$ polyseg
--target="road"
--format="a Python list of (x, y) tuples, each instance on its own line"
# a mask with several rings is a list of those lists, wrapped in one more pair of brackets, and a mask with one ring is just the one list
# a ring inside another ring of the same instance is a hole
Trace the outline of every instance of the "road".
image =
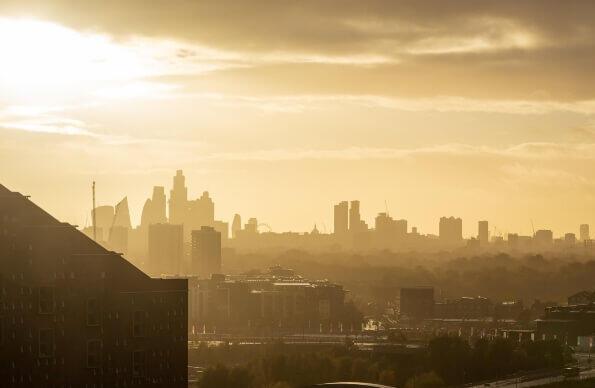
[[(483, 388), (487, 386), (501, 388), (520, 388), (537, 387), (556, 382), (560, 382), (565, 380), (565, 377), (561, 375), (555, 375), (557, 376), (541, 377), (530, 380), (525, 380), (523, 377), (506, 379), (493, 382), (490, 382), (489, 385), (481, 384), (472, 386), (471, 388)], [(579, 376), (572, 379), (584, 379), (595, 378), (595, 369), (589, 369), (581, 371)]]

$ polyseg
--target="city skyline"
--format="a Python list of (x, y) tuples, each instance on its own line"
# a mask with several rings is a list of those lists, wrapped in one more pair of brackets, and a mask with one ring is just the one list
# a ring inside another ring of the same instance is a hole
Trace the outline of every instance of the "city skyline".
[(251, 6), (246, 2), (159, 2), (145, 8), (136, 1), (113, 2), (105, 12), (103, 2), (89, 1), (72, 8), (68, 1), (7, 0), (0, 3), (0, 45), (4, 55), (0, 67), (0, 171), (7, 185), (30, 195), (62, 219), (81, 225), (85, 224), (89, 182), (96, 180), (101, 203), (115, 203), (125, 192), (134, 208), (146, 198), (145, 187), (167, 185), (170, 171), (183, 168), (199, 193), (207, 189), (218, 200), (222, 218), (229, 220), (235, 212), (257, 214), (276, 230), (309, 230), (313, 222), (331, 227), (328, 204), (344, 199), (358, 199), (363, 203), (362, 214), (368, 221), (388, 201), (391, 213), (413, 221), (422, 231), (435, 232), (435, 216), (453, 214), (466, 220), (489, 219), (493, 225), (528, 234), (531, 218), (537, 226), (561, 231), (574, 230), (577, 223), (595, 223), (594, 152), (593, 36), (591, 19), (595, 6), (589, 2), (545, 2), (488, 1), (476, 4), (431, 0), (421, 5), (407, 1), (346, 2), (340, 10), (326, 3), (304, 1), (288, 10), (284, 1)]
[[(393, 218), (397, 221), (405, 221), (405, 233), (411, 233), (413, 227), (418, 234), (440, 236), (441, 218), (453, 218), (461, 219), (461, 223), (458, 227), (464, 239), (472, 238), (485, 239), (486, 233), (490, 239), (496, 236), (506, 239), (508, 234), (533, 236), (536, 230), (552, 230), (554, 238), (562, 238), (569, 233), (575, 234), (578, 241), (581, 234), (581, 225), (591, 225), (586, 222), (577, 222), (574, 228), (566, 230), (556, 230), (545, 224), (537, 224), (533, 219), (529, 219), (529, 227), (521, 230), (512, 230), (502, 227), (482, 218), (467, 220), (456, 214), (447, 214), (435, 215), (435, 223), (426, 231), (413, 221), (390, 212), (388, 201), (384, 202), (384, 207), (376, 210), (369, 209), (362, 217), (361, 200), (341, 200), (331, 204), (327, 210), (330, 215), (330, 221), (326, 224), (317, 223), (315, 218), (305, 230), (294, 230), (270, 229), (275, 233), (291, 232), (309, 233), (315, 225), (322, 234), (333, 234), (338, 226), (341, 232), (353, 232), (360, 228), (351, 224), (353, 203), (356, 203), (356, 209), (354, 214), (357, 218), (356, 224), (362, 222), (362, 228), (373, 230), (378, 217), (388, 216)], [(228, 219), (219, 216), (215, 209), (216, 198), (207, 191), (202, 191), (200, 196), (191, 194), (196, 190), (191, 190), (192, 184), (188, 184), (185, 173), (181, 170), (176, 170), (173, 180), (173, 185), (170, 176), (170, 184), (163, 186), (152, 186), (153, 198), (147, 197), (140, 213), (133, 205), (128, 210), (128, 196), (124, 194), (124, 199), (117, 204), (124, 202), (128, 213), (125, 223), (131, 222), (132, 227), (147, 227), (151, 224), (165, 223), (182, 224), (185, 216), (177, 213), (171, 219), (172, 209), (176, 209), (175, 198), (189, 204), (184, 206), (190, 206), (190, 210), (178, 210), (178, 212), (188, 211), (201, 221), (187, 221), (188, 234), (191, 230), (199, 230), (201, 226), (212, 226), (216, 223), (227, 223), (227, 233), (232, 237), (232, 222), (238, 215), (245, 221), (252, 217), (258, 219), (263, 224), (270, 228), (270, 224), (266, 220), (262, 220), (258, 214), (246, 214), (241, 211), (234, 212), (232, 216)], [(160, 204), (163, 209), (151, 208), (151, 204), (156, 202), (155, 195), (159, 196)], [(92, 217), (88, 216), (86, 224), (78, 226), (92, 227)], [(109, 204), (98, 204), (99, 209), (109, 207)], [(183, 191), (182, 197), (176, 196), (176, 187), (178, 192)], [(479, 228), (483, 229), (483, 238), (480, 238)], [(154, 218), (142, 218), (155, 213)], [(116, 224), (120, 224), (122, 219), (121, 215)], [(133, 213), (137, 213), (137, 217), (130, 217)], [(201, 204), (205, 199), (209, 204)], [(193, 206), (199, 207), (192, 211)], [(341, 219), (338, 225), (336, 219)], [(207, 209), (201, 210), (206, 205)], [(340, 213), (345, 213), (343, 217)]]
[(595, 387), (595, 288), (595, 0), (0, 0), (0, 387), (314, 388), (319, 387), (437, 388), (442, 387)]

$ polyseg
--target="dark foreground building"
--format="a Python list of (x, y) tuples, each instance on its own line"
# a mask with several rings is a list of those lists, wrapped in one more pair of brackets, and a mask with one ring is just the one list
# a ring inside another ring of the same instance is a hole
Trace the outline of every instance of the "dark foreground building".
[(187, 280), (167, 280), (150, 278), (116, 253), (108, 251), (70, 225), (56, 220), (21, 194), (10, 191), (0, 184), (0, 387), (187, 387)]

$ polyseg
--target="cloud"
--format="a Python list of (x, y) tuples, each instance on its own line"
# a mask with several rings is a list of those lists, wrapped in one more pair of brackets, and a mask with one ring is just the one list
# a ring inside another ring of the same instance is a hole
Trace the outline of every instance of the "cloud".
[(78, 136), (88, 136), (93, 137), (97, 135), (89, 130), (86, 123), (77, 120), (62, 118), (42, 119), (0, 122), (0, 128), (11, 130), (15, 130), (38, 133)]
[(570, 143), (566, 144), (552, 143), (524, 143), (502, 148), (461, 144), (444, 144), (433, 146), (413, 148), (387, 148), (353, 147), (338, 149), (275, 149), (244, 152), (203, 154), (197, 157), (197, 161), (249, 161), (262, 162), (308, 160), (381, 160), (411, 158), (433, 156), (446, 156), (461, 157), (514, 159), (527, 161), (536, 160), (550, 161), (563, 159), (582, 160), (595, 160), (595, 144)]
[(561, 1), (549, 0), (528, 2), (515, 0), (457, 1), (440, 0), (416, 1), (369, 0), (319, 1), (254, 1), (208, 0), (204, 1), (156, 0), (149, 6), (142, 0), (91, 0), (74, 4), (68, 0), (4, 0), (0, 6), (0, 14), (11, 16), (26, 14), (57, 21), (81, 30), (107, 33), (124, 42), (140, 38), (175, 41), (181, 45), (167, 55), (172, 61), (179, 60), (177, 72), (182, 72), (189, 62), (213, 66), (213, 60), (220, 62), (209, 70), (232, 69), (205, 82), (229, 81), (264, 92), (271, 89), (292, 93), (355, 94), (394, 95), (404, 97), (459, 96), (472, 98), (576, 100), (595, 99), (593, 67), (595, 63), (595, 3), (578, 0)]

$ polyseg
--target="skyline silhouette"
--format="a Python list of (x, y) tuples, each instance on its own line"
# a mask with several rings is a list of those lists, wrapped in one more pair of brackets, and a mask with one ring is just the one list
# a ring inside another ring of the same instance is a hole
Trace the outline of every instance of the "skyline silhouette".
[(595, 231), (595, 1), (581, 0), (83, 0), (0, 0), (0, 387), (85, 388), (129, 387), (260, 388), (363, 387), (369, 388), (522, 387), (585, 388), (595, 386)]

